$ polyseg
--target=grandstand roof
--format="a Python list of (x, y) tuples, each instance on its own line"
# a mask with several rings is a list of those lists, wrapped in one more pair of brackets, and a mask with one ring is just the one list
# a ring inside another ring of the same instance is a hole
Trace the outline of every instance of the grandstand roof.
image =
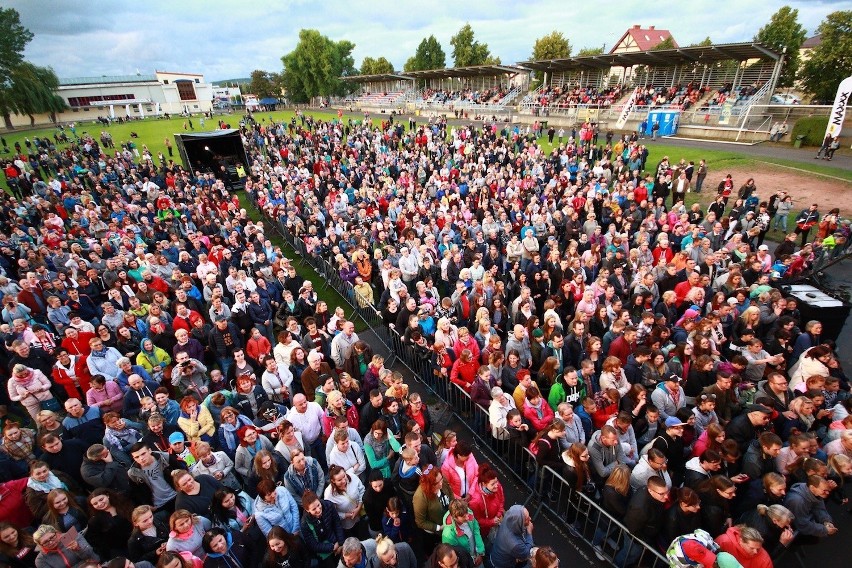
[(526, 72), (526, 70), (513, 65), (482, 65), (477, 66), (449, 68), (419, 71), (406, 72), (404, 76), (414, 79), (431, 79), (461, 77), (474, 77), (481, 76), (486, 77), (513, 73)]
[(752, 59), (764, 59), (777, 60), (782, 56), (775, 51), (758, 43), (747, 42), (704, 46), (699, 46), (647, 51), (627, 52), (559, 59), (521, 62), (517, 64), (531, 70), (554, 72), (587, 68), (598, 69), (613, 67), (629, 67), (637, 65), (670, 66), (685, 64), (697, 64), (711, 63), (728, 60), (744, 61)]
[(341, 77), (340, 80), (348, 82), (363, 83), (380, 82), (402, 80), (411, 80), (412, 78), (405, 75), (407, 74), (388, 73), (386, 74), (358, 75), (352, 75)]

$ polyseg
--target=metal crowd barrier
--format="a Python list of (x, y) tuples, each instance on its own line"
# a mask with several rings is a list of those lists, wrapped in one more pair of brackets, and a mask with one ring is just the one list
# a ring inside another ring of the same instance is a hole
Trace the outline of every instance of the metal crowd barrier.
[(572, 486), (563, 476), (548, 466), (544, 466), (541, 470), (536, 490), (541, 497), (538, 508), (544, 508), (557, 517), (567, 521), (586, 543), (599, 545), (613, 564), (615, 556), (622, 550), (626, 558), (633, 558), (632, 564), (654, 568), (668, 568), (669, 562), (655, 547), (633, 536), (625, 526), (605, 511), (588, 495)]
[[(522, 505), (530, 507), (537, 503), (533, 512), (534, 516), (543, 509), (561, 522), (575, 523), (582, 540), (591, 545), (596, 534), (613, 549), (611, 557), (621, 548), (626, 546), (628, 555), (637, 546), (639, 552), (633, 552), (639, 565), (651, 568), (667, 568), (669, 563), (655, 548), (631, 535), (627, 528), (582, 492), (575, 491), (565, 479), (550, 467), (539, 468), (537, 461), (529, 449), (510, 439), (497, 438), (490, 424), (488, 409), (476, 404), (462, 388), (437, 374), (431, 360), (418, 354), (412, 346), (406, 344), (397, 330), (385, 325), (378, 311), (373, 306), (361, 306), (353, 286), (341, 278), (337, 269), (325, 259), (309, 252), (303, 241), (292, 234), (279, 220), (273, 223), (276, 233), (299, 255), (298, 263), (311, 266), (323, 279), (322, 288), (330, 286), (340, 293), (354, 314), (363, 321), (400, 363), (433, 394), (449, 405), (457, 419), (468, 428), (480, 448), (485, 449), (503, 473), (511, 475), (530, 491)], [(254, 195), (246, 194), (251, 203), (259, 211)], [(385, 362), (388, 368), (393, 364), (393, 358)]]

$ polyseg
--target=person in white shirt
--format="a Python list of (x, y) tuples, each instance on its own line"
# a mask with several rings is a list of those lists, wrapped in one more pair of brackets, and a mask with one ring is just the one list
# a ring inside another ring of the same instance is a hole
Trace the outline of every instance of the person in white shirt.
[(304, 441), (311, 449), (311, 455), (320, 461), (322, 466), (325, 457), (322, 445), (322, 423), (323, 411), (319, 404), (315, 402), (309, 402), (303, 393), (298, 393), (293, 398), (293, 406), (287, 413), (286, 418), (302, 435)]
[(264, 390), (273, 402), (282, 404), (290, 399), (291, 395), (291, 387), (293, 379), (293, 375), (287, 366), (279, 366), (277, 362), (274, 358), (268, 358), (265, 362), (266, 369), (261, 378), (261, 384)]
[(329, 466), (337, 465), (344, 469), (352, 477), (361, 477), (365, 474), (367, 464), (365, 454), (359, 445), (350, 442), (347, 431), (336, 431), (333, 437), (335, 445), (330, 454), (329, 461)]
[(409, 286), (415, 279), (420, 267), (419, 263), (415, 255), (411, 254), (408, 247), (402, 247), (401, 250), (402, 255), (399, 260), (399, 268), (402, 274), (402, 280)]
[(344, 321), (341, 332), (336, 335), (331, 343), (331, 358), (337, 368), (342, 369), (346, 360), (351, 356), (354, 343), (359, 340), (358, 336), (354, 331), (354, 323), (350, 321)]

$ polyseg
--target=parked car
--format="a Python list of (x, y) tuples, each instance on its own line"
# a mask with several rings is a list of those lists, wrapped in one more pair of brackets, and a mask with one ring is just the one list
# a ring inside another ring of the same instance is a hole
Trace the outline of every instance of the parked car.
[(787, 93), (777, 93), (771, 96), (771, 103), (773, 104), (790, 105), (801, 104), (801, 98), (795, 95)]

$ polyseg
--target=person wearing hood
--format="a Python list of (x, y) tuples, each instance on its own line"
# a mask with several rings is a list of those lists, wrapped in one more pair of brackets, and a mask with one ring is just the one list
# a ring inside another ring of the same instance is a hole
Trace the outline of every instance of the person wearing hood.
[(529, 566), (529, 561), (534, 544), (532, 535), (534, 526), (528, 510), (521, 505), (513, 505), (506, 513), (502, 522), (499, 527), (497, 535), (490, 553), (490, 563), (495, 568), (520, 568)]
[(150, 338), (146, 338), (140, 341), (140, 351), (136, 358), (137, 365), (143, 367), (150, 376), (157, 382), (161, 381), (164, 375), (165, 370), (172, 363), (172, 357), (163, 349), (155, 345)]
[(650, 398), (659, 411), (660, 417), (663, 421), (670, 417), (674, 417), (679, 409), (685, 407), (686, 403), (686, 396), (683, 388), (680, 384), (682, 380), (678, 375), (671, 373), (655, 387)]
[(252, 550), (248, 545), (241, 531), (228, 530), (220, 527), (215, 527), (206, 532), (202, 540), (202, 546), (207, 555), (204, 561), (204, 568), (249, 568), (254, 566)]
[(700, 456), (693, 457), (686, 463), (683, 486), (694, 489), (702, 482), (708, 479), (721, 469), (722, 456), (714, 450), (708, 449), (703, 452)]
[(830, 494), (832, 490), (832, 486), (829, 481), (819, 475), (811, 475), (806, 483), (797, 483), (792, 486), (784, 502), (784, 506), (794, 515), (793, 527), (797, 533), (795, 542), (799, 544), (816, 544), (820, 538), (836, 534), (838, 530), (826, 509), (825, 500)]
[(264, 479), (257, 486), (258, 497), (254, 500), (254, 516), (258, 527), (265, 537), (274, 525), (280, 526), (291, 534), (297, 534), (299, 530), (299, 514), (297, 504), (287, 489), (282, 486), (277, 486), (270, 480)]

